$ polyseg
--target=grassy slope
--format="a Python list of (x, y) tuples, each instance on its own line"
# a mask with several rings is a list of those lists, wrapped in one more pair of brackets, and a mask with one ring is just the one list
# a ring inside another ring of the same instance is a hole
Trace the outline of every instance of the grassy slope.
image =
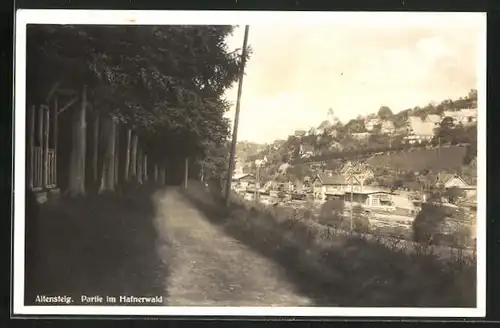
[(394, 169), (399, 169), (407, 171), (420, 171), (427, 169), (434, 171), (453, 170), (463, 166), (463, 160), (466, 153), (466, 147), (450, 146), (452, 147), (442, 147), (438, 153), (438, 149), (416, 149), (413, 151), (408, 151), (392, 154), (384, 154), (372, 157), (366, 160), (368, 164), (374, 167), (381, 167), (388, 166)]
[(310, 221), (292, 219), (285, 213), (267, 211), (234, 204), (228, 209), (219, 204), (198, 186), (191, 186), (184, 194), (216, 224), (222, 227), (227, 233), (240, 240), (262, 254), (271, 258), (286, 268), (297, 288), (310, 297), (320, 306), (378, 306), (471, 307), (475, 306), (475, 263), (439, 260), (434, 255), (413, 253), (389, 247), (376, 240), (369, 240), (353, 236), (340, 236), (333, 233), (329, 228)]

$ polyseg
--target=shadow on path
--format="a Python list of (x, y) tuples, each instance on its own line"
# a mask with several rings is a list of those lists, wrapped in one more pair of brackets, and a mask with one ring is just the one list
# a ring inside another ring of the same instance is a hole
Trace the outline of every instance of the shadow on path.
[[(153, 189), (141, 186), (125, 196), (107, 195), (91, 195), (76, 199), (63, 198), (54, 204), (46, 203), (36, 208), (33, 194), (27, 196), (26, 233), (26, 256), (25, 305), (34, 305), (37, 295), (54, 296), (70, 296), (74, 301), (73, 305), (81, 304), (81, 296), (114, 296), (118, 300), (120, 296), (162, 296), (166, 300), (165, 282), (168, 276), (168, 266), (160, 260), (157, 250), (157, 235), (153, 225), (155, 206), (153, 202)], [(146, 305), (144, 304), (120, 303), (119, 305)]]

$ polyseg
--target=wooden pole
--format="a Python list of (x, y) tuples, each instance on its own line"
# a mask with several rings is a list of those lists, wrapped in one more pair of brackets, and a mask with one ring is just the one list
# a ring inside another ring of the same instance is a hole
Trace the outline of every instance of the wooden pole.
[(50, 110), (47, 106), (43, 105), (42, 108), (44, 119), (44, 131), (43, 138), (44, 136), (43, 149), (43, 187), (46, 188), (49, 186), (49, 158), (48, 154), (49, 148), (49, 142), (50, 120)]
[(239, 118), (240, 110), (240, 102), (241, 98), (243, 81), (245, 64), (246, 63), (247, 47), (249, 30), (249, 26), (246, 24), (245, 28), (241, 60), (241, 64), (239, 81), (238, 88), (237, 100), (236, 104), (235, 117), (233, 127), (233, 131), (231, 143), (230, 155), (226, 185), (225, 196), (225, 200), (226, 206), (229, 206), (232, 175), (233, 170), (235, 165), (234, 160), (236, 150), (237, 136)]
[(184, 180), (184, 188), (187, 189), (188, 183), (188, 178), (189, 166), (188, 168), (189, 164), (189, 160), (186, 156), (185, 161), (185, 163), (184, 167), (185, 165)]
[(126, 182), (130, 181), (129, 180), (130, 174), (130, 158), (131, 138), (131, 131), (129, 128), (127, 131), (127, 137), (126, 152), (125, 157), (126, 155), (125, 162), (125, 166), (124, 177)]
[(29, 166), (29, 174), (28, 178), (29, 182), (29, 188), (31, 189), (33, 188), (34, 174), (34, 147), (35, 131), (35, 127), (36, 107), (33, 105), (29, 111)]
[(56, 186), (58, 185), (57, 181), (58, 153), (58, 97), (56, 94), (54, 97), (53, 119), (53, 138), (54, 160), (54, 171), (53, 175)]

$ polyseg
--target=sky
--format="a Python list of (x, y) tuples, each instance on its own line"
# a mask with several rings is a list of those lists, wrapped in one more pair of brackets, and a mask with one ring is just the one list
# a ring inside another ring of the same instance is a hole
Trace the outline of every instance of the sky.
[[(376, 112), (382, 105), (390, 107), (394, 113), (414, 106), (424, 106), (432, 101), (439, 103), (445, 99), (466, 96), (471, 88), (478, 88), (478, 50), (481, 43), (481, 29), (477, 23), (467, 23), (462, 16), (455, 20), (448, 18), (447, 23), (434, 26), (427, 21), (417, 24), (392, 26), (348, 24), (296, 25), (250, 25), (248, 44), (252, 47), (252, 55), (246, 66), (242, 92), (238, 139), (262, 143), (269, 143), (276, 139), (285, 139), (297, 129), (307, 130), (327, 119), (328, 108), (332, 108), (336, 116), (345, 123), (350, 119)], [(242, 48), (244, 26), (239, 26), (227, 41), (229, 49)], [(237, 94), (237, 82), (225, 95), (233, 105), (227, 116), (232, 122)]]

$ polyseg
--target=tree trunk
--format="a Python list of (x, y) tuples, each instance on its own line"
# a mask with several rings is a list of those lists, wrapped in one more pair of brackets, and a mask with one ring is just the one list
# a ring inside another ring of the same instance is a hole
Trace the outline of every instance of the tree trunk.
[(98, 112), (94, 112), (93, 133), (93, 145), (92, 149), (93, 155), (92, 162), (93, 168), (92, 169), (93, 177), (93, 181), (96, 182), (98, 181), (98, 158), (99, 146), (98, 148), (99, 142), (99, 116)]
[(124, 176), (125, 182), (128, 182), (130, 177), (130, 158), (131, 138), (131, 131), (129, 128), (127, 131), (127, 141), (126, 146), (125, 161)]
[(141, 148), (139, 147), (138, 146), (137, 155), (137, 182), (140, 184), (144, 183), (143, 182), (143, 152)]
[(76, 110), (74, 114), (73, 142), (71, 154), (71, 162), (69, 188), (69, 194), (73, 197), (85, 195), (85, 168), (86, 146), (86, 86), (84, 86), (82, 93), (82, 100), (80, 109)]
[(114, 171), (114, 184), (116, 187), (119, 183), (119, 172), (120, 154), (120, 150), (119, 152), (120, 146), (120, 127), (117, 122), (116, 124), (115, 122), (115, 144)]
[(158, 166), (155, 162), (154, 167), (154, 181), (155, 183), (159, 182), (158, 171)]
[(147, 154), (143, 154), (143, 178), (144, 182), (147, 182), (148, 180), (148, 158)]
[(132, 179), (137, 182), (137, 151), (138, 141), (138, 137), (135, 133), (132, 137), (131, 156), (131, 170), (130, 174)]
[(115, 159), (116, 125), (113, 119), (106, 117), (105, 121), (106, 125), (105, 131), (106, 135), (105, 136), (106, 140), (105, 147), (104, 162), (101, 179), (101, 185), (98, 193), (109, 192), (114, 192), (114, 181)]

